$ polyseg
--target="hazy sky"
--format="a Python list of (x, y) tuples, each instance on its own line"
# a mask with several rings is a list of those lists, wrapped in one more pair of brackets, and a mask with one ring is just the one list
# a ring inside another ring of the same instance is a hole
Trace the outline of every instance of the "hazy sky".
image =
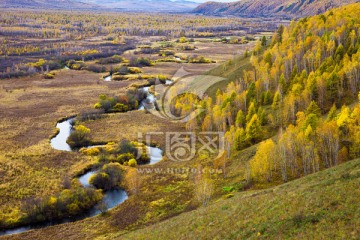
[(235, 2), (240, 0), (194, 0), (191, 2), (211, 2), (209, 1), (216, 2)]
[[(222, 2), (231, 2), (240, 1), (238, 0), (192, 0), (194, 2), (205, 2), (209, 1)], [(192, 1), (190, 0), (188, 0), (190, 1)]]

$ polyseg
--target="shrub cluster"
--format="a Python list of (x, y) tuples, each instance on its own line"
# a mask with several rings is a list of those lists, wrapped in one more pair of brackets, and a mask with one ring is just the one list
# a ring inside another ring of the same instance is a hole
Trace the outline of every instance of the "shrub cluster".
[(91, 65), (88, 65), (84, 68), (85, 70), (93, 72), (98, 73), (106, 72), (107, 70), (105, 66), (102, 66), (94, 64), (89, 64)]
[(79, 61), (72, 60), (68, 61), (67, 65), (66, 63), (67, 67), (68, 67), (73, 70), (81, 70), (86, 67), (86, 64), (84, 62), (80, 61)]
[(79, 125), (74, 127), (74, 130), (70, 135), (67, 140), (67, 143), (73, 148), (79, 148), (87, 146), (90, 144), (90, 129), (89, 129), (82, 125)]
[(106, 64), (115, 64), (120, 63), (124, 61), (124, 57), (123, 59), (122, 57), (118, 55), (113, 55), (115, 56), (99, 59), (96, 63), (105, 65)]
[(44, 73), (43, 76), (44, 79), (54, 79), (55, 75), (55, 73), (49, 72), (48, 73)]
[(113, 162), (125, 165), (131, 166), (135, 166), (138, 164), (144, 164), (149, 163), (150, 159), (148, 154), (147, 147), (143, 144), (135, 142), (131, 142), (126, 139), (117, 144), (115, 143), (108, 143), (105, 147), (101, 148), (93, 148), (96, 150), (88, 149), (84, 149), (80, 150), (85, 154), (90, 155), (99, 155), (99, 162)]
[(154, 62), (149, 59), (150, 58), (141, 57), (139, 58), (135, 58), (131, 59), (129, 65), (135, 67), (152, 66), (154, 65)]
[(181, 46), (181, 49), (186, 51), (190, 51), (195, 50), (195, 46), (191, 45), (185, 45)]
[(246, 44), (250, 41), (245, 38), (232, 37), (230, 38), (223, 38), (222, 37), (221, 42), (228, 44)]
[(162, 50), (164, 51), (160, 51), (159, 56), (165, 57), (170, 56), (174, 56), (175, 54), (175, 52), (170, 50)]
[(63, 190), (60, 194), (53, 196), (46, 197), (43, 199), (30, 199), (26, 201), (23, 205), (23, 209), (26, 214), (20, 221), (22, 225), (26, 224), (30, 224), (47, 222), (56, 221), (64, 219), (70, 219), (84, 213), (93, 207), (101, 200), (103, 196), (101, 192), (90, 188), (78, 188), (74, 189), (67, 189)]
[(137, 67), (133, 67), (121, 66), (120, 68), (116, 69), (114, 69), (114, 75), (120, 75), (137, 74), (142, 73), (141, 69), (140, 69)]
[(158, 47), (153, 47), (155, 48), (149, 47), (142, 47), (144, 48), (140, 48), (140, 49), (135, 51), (134, 53), (137, 54), (156, 54), (160, 52), (160, 48)]
[(120, 183), (123, 176), (123, 171), (120, 164), (118, 163), (110, 163), (105, 165), (104, 165), (100, 171), (98, 173), (91, 177), (90, 182), (96, 188), (105, 190), (105, 191), (113, 189), (119, 186), (119, 182)]
[(194, 56), (189, 58), (189, 63), (213, 63), (216, 62), (209, 59), (202, 56)]
[(130, 110), (133, 110), (138, 109), (139, 103), (141, 101), (146, 98), (147, 94), (142, 91), (139, 91), (135, 89), (129, 89), (126, 94), (118, 96), (113, 97), (109, 97), (103, 94), (100, 95), (99, 98), (100, 101), (94, 105), (95, 110), (96, 109), (101, 109), (107, 113), (112, 112), (126, 112)]

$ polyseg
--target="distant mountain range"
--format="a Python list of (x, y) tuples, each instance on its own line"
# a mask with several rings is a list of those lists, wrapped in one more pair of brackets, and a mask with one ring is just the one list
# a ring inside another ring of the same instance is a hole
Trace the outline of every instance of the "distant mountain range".
[(96, 9), (97, 6), (92, 4), (77, 1), (71, 0), (0, 0), (0, 8), (14, 8), (35, 9), (76, 9), (81, 9), (85, 10)]
[(228, 3), (208, 2), (200, 5), (192, 12), (195, 13), (209, 15), (230, 15), (244, 17), (279, 17), (292, 18), (308, 16), (322, 13), (332, 8), (356, 2), (360, 2), (360, 0), (243, 0), (241, 1)]
[(121, 11), (130, 11), (153, 12), (190, 12), (200, 4), (193, 2), (185, 0), (135, 0), (88, 0), (0, 0), (0, 8), (15, 8), (38, 9), (57, 9), (80, 10)]
[(147, 12), (191, 12), (199, 14), (210, 15), (250, 17), (278, 17), (291, 18), (302, 17), (321, 13), (327, 11), (328, 9), (356, 2), (360, 2), (360, 0), (244, 0), (236, 2), (225, 3), (215, 2), (208, 2), (200, 5), (190, 0), (0, 0), (0, 8), (46, 9), (81, 10), (114, 11)]
[(199, 4), (194, 2), (183, 0), (178, 0), (174, 1), (168, 0), (84, 0), (82, 1), (102, 6), (103, 7), (120, 10), (127, 11), (131, 11), (164, 12), (189, 12), (198, 6)]

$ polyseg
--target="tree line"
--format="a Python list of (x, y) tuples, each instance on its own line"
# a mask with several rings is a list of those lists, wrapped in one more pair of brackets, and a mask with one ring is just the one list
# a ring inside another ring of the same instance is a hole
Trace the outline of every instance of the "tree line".
[[(360, 88), (360, 19), (357, 13), (360, 9), (360, 5), (355, 5), (351, 9), (346, 7), (327, 12), (323, 15), (305, 18), (297, 22), (292, 22), (289, 27), (280, 26), (273, 36), (271, 42), (262, 39), (258, 41), (250, 58), (251, 68), (242, 72), (237, 81), (230, 83), (224, 91), (218, 90), (215, 96), (209, 96), (204, 101), (189, 93), (175, 99), (172, 111), (178, 114), (187, 115), (200, 108), (204, 111), (187, 123), (187, 130), (218, 131), (226, 132), (226, 151), (230, 153), (238, 151), (274, 136), (277, 138), (260, 143), (258, 152), (250, 163), (251, 177), (256, 180), (265, 179), (270, 182), (276, 174), (284, 181), (334, 166), (343, 161), (359, 157), (359, 151), (357, 146), (359, 141), (358, 120), (359, 106), (352, 110), (346, 106), (355, 102)], [(324, 115), (329, 116), (324, 121)]]

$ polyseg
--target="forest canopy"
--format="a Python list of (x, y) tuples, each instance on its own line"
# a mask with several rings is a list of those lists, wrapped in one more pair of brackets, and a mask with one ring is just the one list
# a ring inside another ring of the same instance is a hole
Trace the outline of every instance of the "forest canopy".
[[(260, 144), (258, 151), (249, 166), (252, 178), (259, 181), (270, 181), (275, 177), (284, 181), (306, 175), (360, 156), (358, 147), (359, 137), (358, 127), (359, 119), (359, 104), (353, 109), (348, 106), (357, 101), (360, 84), (360, 30), (359, 3), (327, 12), (319, 16), (305, 18), (297, 22), (292, 22), (289, 27), (280, 26), (273, 36), (268, 48), (260, 39), (250, 59), (252, 69), (244, 71), (238, 80), (230, 83), (225, 91), (218, 91), (213, 98), (209, 97), (203, 101), (190, 99), (186, 95), (174, 105), (176, 112), (190, 113), (199, 105), (205, 112), (186, 124), (189, 130), (200, 129), (204, 131), (226, 131), (227, 152), (235, 152), (271, 137), (276, 137)], [(187, 103), (192, 101), (198, 101), (190, 110)]]

